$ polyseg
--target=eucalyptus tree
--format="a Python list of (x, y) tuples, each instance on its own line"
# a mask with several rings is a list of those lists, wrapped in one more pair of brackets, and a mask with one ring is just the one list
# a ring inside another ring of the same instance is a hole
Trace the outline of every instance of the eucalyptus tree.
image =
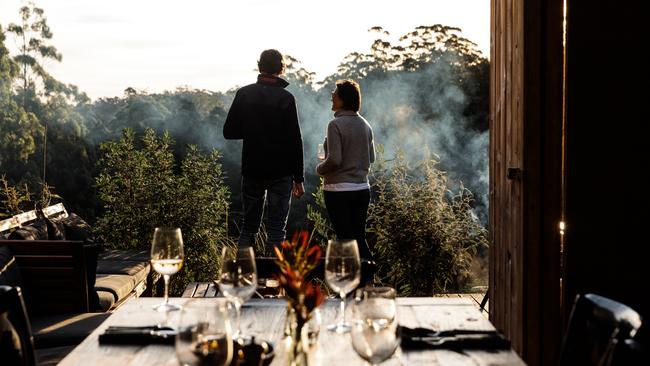
[(5, 39), (5, 34), (0, 24), (0, 174), (10, 174), (17, 169), (17, 165), (24, 163), (34, 153), (36, 148), (34, 139), (34, 135), (40, 133), (41, 127), (33, 114), (27, 112), (12, 99), (12, 85), (19, 71), (19, 67), (10, 56), (9, 52), (4, 43)]

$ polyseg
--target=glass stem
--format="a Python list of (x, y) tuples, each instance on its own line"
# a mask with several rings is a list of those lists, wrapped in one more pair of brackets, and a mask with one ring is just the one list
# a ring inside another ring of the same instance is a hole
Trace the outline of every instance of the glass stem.
[(241, 328), (241, 305), (238, 300), (235, 304), (236, 312), (236, 323), (237, 321), (236, 327), (237, 331), (237, 336), (241, 336), (242, 335)]
[(340, 309), (341, 311), (340, 320), (340, 324), (343, 325), (345, 324), (345, 293), (343, 292), (340, 293), (341, 301)]
[(170, 276), (168, 275), (163, 275), (164, 281), (164, 304), (168, 304), (169, 300), (168, 295), (168, 287)]

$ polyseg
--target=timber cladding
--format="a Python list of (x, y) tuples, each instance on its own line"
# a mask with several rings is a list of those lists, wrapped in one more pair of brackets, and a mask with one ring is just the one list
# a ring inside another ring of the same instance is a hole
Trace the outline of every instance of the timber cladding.
[(560, 267), (561, 258), (558, 225), (561, 218), (562, 146), (562, 31), (563, 1), (492, 0), (491, 6), (490, 112), (490, 319), (497, 328), (509, 337), (514, 348), (529, 365), (555, 364), (561, 336)]

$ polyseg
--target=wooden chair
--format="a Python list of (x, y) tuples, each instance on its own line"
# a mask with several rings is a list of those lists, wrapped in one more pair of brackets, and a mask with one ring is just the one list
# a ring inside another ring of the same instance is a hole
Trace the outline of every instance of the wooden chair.
[[(6, 327), (12, 327), (11, 331), (7, 330), (3, 332), (2, 337), (6, 337), (0, 346), (2, 349), (0, 362), (2, 365), (31, 366), (36, 365), (36, 360), (33, 337), (24, 302), (23, 301), (20, 287), (0, 286), (0, 319)], [(18, 336), (19, 343), (14, 351), (3, 348), (11, 346), (11, 339), (7, 339), (14, 331)]]
[(620, 341), (634, 336), (641, 325), (641, 319), (638, 313), (629, 307), (623, 304), (604, 297), (593, 294), (577, 295), (571, 314), (568, 326), (563, 339), (560, 361), (560, 366), (577, 365), (606, 365), (611, 356), (615, 339)]
[(0, 240), (0, 245), (8, 246), (12, 250), (21, 273), (24, 284), (26, 301), (30, 306), (29, 310), (31, 315), (61, 313), (83, 313), (90, 312), (84, 243), (80, 241), (44, 241)]

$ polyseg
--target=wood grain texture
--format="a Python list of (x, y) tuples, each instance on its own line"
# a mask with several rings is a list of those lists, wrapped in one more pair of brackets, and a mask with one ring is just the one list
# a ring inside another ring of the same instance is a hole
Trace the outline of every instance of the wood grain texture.
[[(530, 365), (555, 364), (558, 340), (561, 339), (560, 325), (560, 245), (557, 225), (561, 218), (562, 90), (562, 1), (556, 1), (491, 0), (490, 118), (490, 223), (490, 318), (494, 325), (511, 339), (514, 347)], [(520, 174), (508, 177), (509, 168), (519, 169)]]
[[(161, 298), (138, 298), (131, 300), (120, 308), (60, 363), (61, 366), (86, 365), (135, 365), (139, 366), (154, 365), (178, 366), (173, 347), (156, 345), (144, 346), (99, 346), (97, 337), (110, 325), (128, 325), (133, 326), (165, 323), (174, 324), (180, 315), (176, 311), (167, 317), (152, 310), (152, 306), (160, 302)], [(453, 329), (494, 329), (490, 322), (481, 315), (472, 298), (398, 298), (398, 315), (400, 323), (410, 327), (421, 326), (440, 330)], [(247, 302), (242, 309), (242, 330), (246, 334), (271, 341), (275, 345), (276, 355), (272, 365), (285, 365), (283, 333), (286, 301), (277, 299), (255, 299)], [(386, 365), (525, 365), (514, 351), (466, 351), (462, 353), (445, 350), (406, 352), (398, 350), (396, 354)], [(328, 332), (324, 327), (336, 320), (339, 302), (335, 300), (328, 300), (321, 308), (323, 324), (318, 343), (309, 350), (310, 366), (343, 365), (350, 366), (367, 364), (352, 350), (350, 334), (342, 335)], [(215, 298), (171, 298), (172, 303), (183, 304), (188, 301), (223, 301)]]

